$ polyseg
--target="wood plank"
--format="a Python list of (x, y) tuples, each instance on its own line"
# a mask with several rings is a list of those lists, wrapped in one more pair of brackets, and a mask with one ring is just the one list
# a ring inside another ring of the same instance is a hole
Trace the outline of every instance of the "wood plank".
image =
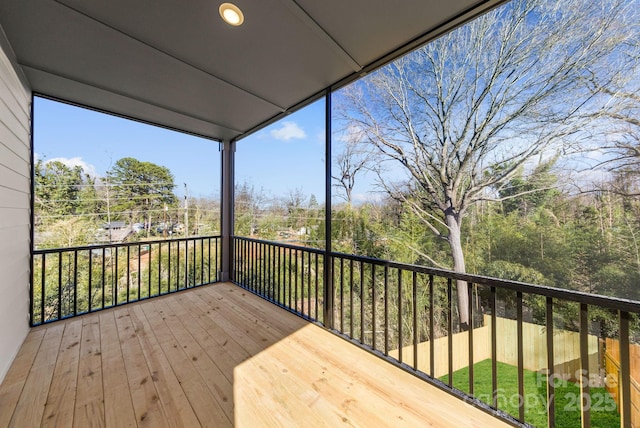
[(252, 356), (235, 340), (234, 335), (230, 335), (222, 326), (215, 322), (215, 316), (212, 316), (212, 311), (218, 310), (219, 306), (210, 306), (204, 301), (197, 297), (196, 293), (185, 293), (179, 297), (184, 298), (183, 304), (188, 306), (198, 325), (209, 333), (217, 345), (214, 349), (214, 356), (223, 364), (227, 361), (227, 368), (230, 372), (227, 376), (231, 378), (234, 366)]
[(0, 386), (0, 426), (4, 427), (8, 426), (18, 402), (24, 386), (27, 377), (32, 367), (47, 329), (41, 329), (33, 330), (29, 333), (7, 373), (3, 382)]
[[(9, 405), (0, 399), (0, 418), (11, 419), (14, 426), (75, 426), (301, 426), (306, 425), (334, 427), (338, 425), (367, 426), (506, 426), (499, 421), (321, 328), (285, 311), (234, 285), (216, 284), (68, 320), (35, 329), (28, 336), (0, 391), (0, 398), (9, 397)], [(26, 410), (36, 410), (34, 419)], [(73, 394), (74, 363), (76, 388)]]
[(133, 305), (130, 310), (131, 320), (137, 333), (141, 348), (144, 354), (150, 371), (157, 390), (160, 402), (168, 418), (167, 422), (171, 426), (181, 426), (188, 427), (201, 425), (171, 366), (169, 361), (162, 350), (158, 341), (152, 331), (153, 329), (139, 305)]
[[(245, 361), (234, 370), (234, 390), (236, 414), (235, 423), (241, 426), (271, 425), (294, 426), (303, 421), (312, 421), (319, 426), (353, 425), (350, 415), (349, 402), (343, 399), (344, 407), (335, 404), (322, 395), (316, 384), (305, 377), (298, 377), (299, 370), (291, 370), (293, 362), (299, 357), (285, 345), (278, 343), (267, 350)], [(368, 418), (371, 426), (382, 426), (378, 423), (374, 423), (378, 418), (372, 416)]]
[(215, 398), (185, 350), (184, 346), (171, 330), (170, 325), (164, 322), (165, 317), (153, 303), (141, 306), (146, 317), (154, 327), (154, 332), (164, 352), (171, 364), (178, 379), (194, 410), (200, 421), (215, 426), (232, 426), (221, 407), (217, 403)]
[(124, 359), (127, 378), (137, 422), (140, 426), (160, 427), (167, 426), (167, 418), (159, 401), (158, 394), (138, 340), (128, 309), (120, 308), (114, 311)]
[(14, 426), (18, 427), (27, 426), (39, 426), (42, 417), (57, 358), (64, 329), (64, 325), (56, 325), (47, 328), (46, 333), (25, 383), (23, 390), (9, 426)]
[(283, 316), (283, 309), (273, 304), (264, 305), (264, 300), (257, 296), (239, 287), (223, 283), (224, 284), (217, 284), (215, 288), (209, 286), (201, 291), (210, 295), (220, 296), (232, 302), (231, 308), (241, 310), (236, 310), (238, 316), (243, 317), (254, 323), (256, 319), (269, 322), (264, 325), (265, 331), (274, 330), (281, 334), (288, 334), (293, 332), (302, 327), (306, 326), (308, 322), (297, 316)]
[(362, 398), (366, 406), (378, 397), (382, 397), (397, 411), (403, 410), (401, 415), (381, 407), (372, 406), (381, 414), (389, 417), (406, 419), (417, 416), (417, 420), (427, 424), (431, 423), (436, 426), (490, 426), (495, 427), (508, 425), (483, 412), (466, 405), (462, 406), (460, 400), (443, 391), (429, 385), (412, 375), (383, 362), (377, 357), (352, 345), (340, 338), (314, 325), (310, 325), (290, 337), (302, 350), (313, 346), (314, 352), (306, 355), (309, 362), (314, 361), (318, 364), (329, 365), (343, 374), (339, 376), (350, 376), (358, 385), (366, 387), (366, 392)]
[(136, 419), (126, 373), (126, 365), (121, 348), (118, 332), (113, 311), (106, 311), (99, 314), (100, 323), (101, 357), (104, 396), (105, 422), (106, 426), (123, 427), (136, 426)]
[[(224, 375), (223, 371), (210, 356), (208, 342), (208, 337), (190, 317), (189, 310), (185, 308), (175, 299), (167, 299), (158, 303), (167, 316), (167, 324), (171, 326), (175, 336), (180, 338), (186, 353), (191, 359), (195, 368), (199, 371), (212, 394), (230, 422), (233, 421), (233, 381)], [(195, 332), (195, 337), (191, 331)]]
[(246, 351), (251, 355), (261, 352), (265, 347), (269, 346), (269, 340), (265, 334), (264, 330), (257, 328), (261, 321), (256, 318), (252, 318), (252, 322), (243, 322), (241, 312), (236, 306), (234, 302), (221, 296), (217, 297), (209, 296), (197, 293), (193, 293), (190, 297), (202, 299), (208, 305), (212, 307), (208, 315), (215, 322)]
[(73, 426), (81, 428), (88, 427), (105, 427), (104, 412), (104, 402), (102, 376), (100, 335), (99, 320), (98, 316), (88, 316), (82, 318), (83, 323), (80, 347), (80, 360), (78, 370), (77, 387), (73, 422)]
[(80, 343), (82, 331), (82, 320), (79, 319), (72, 322), (66, 323), (58, 357), (45, 408), (41, 424), (44, 427), (50, 426), (55, 427), (72, 427), (76, 393), (78, 369), (80, 352)]

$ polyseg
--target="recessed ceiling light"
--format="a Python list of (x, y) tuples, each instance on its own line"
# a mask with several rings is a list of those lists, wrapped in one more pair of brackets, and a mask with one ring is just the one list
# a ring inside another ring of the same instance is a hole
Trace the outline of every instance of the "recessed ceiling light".
[(235, 5), (231, 3), (224, 3), (220, 5), (219, 10), (220, 15), (224, 21), (233, 26), (239, 26), (243, 23), (244, 17), (242, 11)]

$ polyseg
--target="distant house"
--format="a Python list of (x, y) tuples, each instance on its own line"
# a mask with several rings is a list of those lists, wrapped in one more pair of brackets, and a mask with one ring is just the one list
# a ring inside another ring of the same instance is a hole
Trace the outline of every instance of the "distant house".
[(101, 228), (96, 235), (96, 243), (119, 243), (124, 242), (127, 238), (133, 231), (132, 227), (127, 226), (127, 223), (123, 221), (114, 221), (112, 222), (103, 224)]
[(126, 222), (122, 221), (113, 221), (109, 223), (105, 223), (102, 227), (103, 229), (108, 230), (120, 230), (126, 228), (127, 226)]

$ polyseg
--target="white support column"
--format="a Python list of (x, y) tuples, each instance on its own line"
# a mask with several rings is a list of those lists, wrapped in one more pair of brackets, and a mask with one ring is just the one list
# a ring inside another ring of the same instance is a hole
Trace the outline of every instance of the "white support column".
[(235, 141), (225, 141), (222, 143), (221, 160), (221, 259), (221, 270), (219, 274), (220, 281), (234, 281), (233, 262), (234, 207), (234, 188), (235, 184), (234, 180), (235, 148)]

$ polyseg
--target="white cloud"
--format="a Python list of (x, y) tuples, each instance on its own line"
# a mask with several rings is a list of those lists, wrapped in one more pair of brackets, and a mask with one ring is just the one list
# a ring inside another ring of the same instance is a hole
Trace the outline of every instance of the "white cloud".
[(56, 157), (58, 158), (53, 158), (46, 160), (46, 163), (57, 161), (71, 168), (76, 167), (74, 166), (79, 166), (83, 169), (84, 173), (92, 177), (97, 177), (96, 169), (95, 166), (86, 162), (80, 157), (67, 158), (61, 157)]
[(280, 140), (287, 141), (293, 139), (301, 139), (306, 138), (306, 133), (299, 125), (294, 122), (288, 121), (284, 121), (280, 127), (271, 131), (270, 134), (273, 138)]

